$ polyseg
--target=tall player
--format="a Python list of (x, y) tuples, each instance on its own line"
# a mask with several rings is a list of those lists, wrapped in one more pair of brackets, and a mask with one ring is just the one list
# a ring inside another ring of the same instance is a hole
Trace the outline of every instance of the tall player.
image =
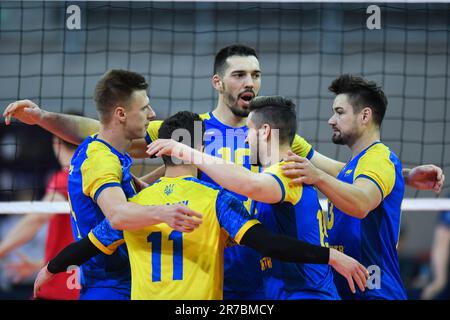
[[(25, 273), (32, 274), (46, 264), (60, 252), (65, 247), (74, 241), (71, 228), (70, 216), (63, 214), (31, 214), (25, 216), (14, 226), (0, 243), (0, 259), (7, 254), (22, 245), (32, 240), (41, 228), (48, 223), (47, 238), (45, 248), (44, 261), (34, 266), (25, 256), (21, 261), (11, 266), (15, 269), (19, 268), (27, 271), (20, 277), (26, 277)], [(76, 148), (77, 147), (59, 139), (53, 136), (53, 151), (58, 161), (61, 166), (61, 170), (52, 175), (47, 185), (46, 192), (42, 200), (45, 201), (67, 201), (67, 192), (68, 172), (71, 158)], [(69, 273), (60, 274), (45, 286), (36, 297), (38, 299), (61, 300), (78, 300), (79, 292), (75, 283), (71, 283), (72, 287), (68, 287)]]
[[(223, 47), (215, 56), (212, 84), (218, 93), (218, 99), (216, 107), (212, 112), (201, 115), (205, 122), (207, 134), (205, 138), (205, 152), (241, 164), (247, 168), (251, 168), (249, 160), (249, 151), (245, 141), (247, 130), (245, 123), (250, 100), (258, 95), (261, 83), (261, 69), (255, 49), (239, 44)], [(43, 128), (73, 143), (80, 143), (88, 136), (98, 131), (99, 125), (98, 121), (91, 119), (49, 112), (41, 109), (35, 104), (27, 100), (22, 100), (11, 104), (5, 110), (4, 115), (8, 124), (12, 115), (27, 124), (38, 124)], [(225, 250), (225, 299), (258, 299), (263, 297), (263, 291), (259, 265), (254, 262), (256, 254), (251, 249), (238, 247)], [(404, 170), (407, 182), (412, 186), (422, 188), (435, 188), (439, 191), (442, 186), (444, 177), (440, 168), (428, 165), (417, 167), (412, 171)], [(311, 147), (304, 139), (296, 136), (292, 150), (300, 156), (309, 158), (315, 165), (331, 175), (336, 176), (345, 164), (333, 160), (322, 155)], [(135, 157), (145, 157), (146, 145), (157, 138), (157, 133), (161, 122), (151, 122), (148, 127), (146, 139), (139, 139), (134, 141), (129, 150), (130, 154)], [(209, 178), (203, 175), (202, 179), (211, 182)], [(241, 200), (245, 201), (247, 197), (239, 196)], [(257, 171), (258, 167), (253, 166), (253, 170)]]
[[(264, 228), (250, 216), (241, 201), (237, 200), (230, 192), (220, 187), (197, 179), (197, 169), (192, 165), (174, 163), (170, 157), (163, 157), (166, 169), (165, 176), (129, 200), (145, 205), (156, 205), (164, 203), (185, 203), (191, 208), (203, 213), (203, 223), (195, 232), (183, 234), (163, 224), (156, 225), (132, 231), (123, 231), (129, 252), (132, 274), (132, 299), (221, 299), (223, 294), (223, 254), (226, 238), (229, 237), (238, 243), (250, 246), (260, 251), (265, 255), (293, 262), (328, 263), (349, 277), (349, 284), (353, 289), (355, 280), (360, 288), (364, 288), (367, 271), (356, 262), (335, 250), (313, 245), (281, 235), (274, 234)], [(89, 238), (70, 246), (44, 268), (36, 279), (35, 290), (39, 292), (40, 285), (54, 273), (65, 269), (69, 264), (80, 263), (80, 255), (87, 259), (86, 254), (111, 253), (107, 246), (115, 239), (103, 238), (103, 231), (98, 235), (98, 229), (111, 229), (106, 219), (103, 224), (92, 231)], [(184, 129), (183, 142), (193, 146), (197, 143), (197, 149), (202, 150), (202, 139), (195, 139), (196, 122), (202, 123), (199, 116), (190, 112), (180, 112), (163, 122), (159, 132), (159, 137), (169, 139)], [(221, 229), (225, 230), (226, 234), (222, 233)]]
[[(94, 95), (101, 123), (99, 133), (88, 137), (76, 150), (70, 166), (68, 187), (74, 237), (78, 240), (88, 235), (106, 216), (113, 226), (118, 229), (142, 227), (164, 222), (179, 231), (190, 231), (198, 226), (199, 221), (192, 219), (192, 215), (201, 216), (184, 206), (143, 206), (127, 202), (127, 199), (136, 194), (135, 188), (130, 171), (132, 161), (130, 156), (126, 153), (133, 139), (144, 137), (146, 125), (155, 115), (150, 106), (146, 91), (148, 85), (142, 76), (133, 72), (121, 70), (111, 70), (104, 75), (97, 84)], [(130, 291), (130, 272), (127, 251), (121, 239), (111, 245), (118, 248), (110, 257), (95, 257), (81, 267), (81, 276), (82, 288), (79, 299), (107, 299), (116, 300), (129, 299)]]
[(398, 258), (396, 247), (400, 229), (401, 205), (404, 194), (404, 181), (402, 175), (402, 167), (399, 159), (388, 147), (380, 141), (380, 128), (387, 106), (387, 100), (381, 88), (374, 82), (352, 75), (342, 75), (333, 81), (328, 89), (336, 95), (332, 108), (333, 114), (328, 122), (333, 131), (332, 141), (337, 144), (348, 145), (352, 154), (351, 158), (336, 178), (316, 168), (306, 159), (293, 155), (288, 159), (299, 162), (286, 165), (286, 174), (292, 177), (297, 177), (296, 182), (316, 185), (329, 199), (329, 209), (327, 225), (330, 245), (362, 262), (372, 273), (372, 278), (366, 291), (352, 295), (343, 284), (345, 279), (336, 274), (335, 282), (342, 299), (406, 299), (406, 293), (400, 277)]

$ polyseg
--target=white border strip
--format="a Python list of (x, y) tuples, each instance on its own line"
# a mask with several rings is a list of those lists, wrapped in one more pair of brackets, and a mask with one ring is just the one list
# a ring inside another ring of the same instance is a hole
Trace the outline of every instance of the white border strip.
[[(69, 213), (69, 206), (67, 202), (54, 202), (32, 201), (18, 201), (16, 202), (0, 202), (0, 214), (28, 214), (26, 213), (41, 214)], [(433, 211), (450, 211), (450, 199), (422, 198), (406, 198), (402, 204), (402, 211), (424, 211), (428, 212)], [(320, 203), (322, 207), (323, 211), (327, 211), (327, 199), (320, 199)]]

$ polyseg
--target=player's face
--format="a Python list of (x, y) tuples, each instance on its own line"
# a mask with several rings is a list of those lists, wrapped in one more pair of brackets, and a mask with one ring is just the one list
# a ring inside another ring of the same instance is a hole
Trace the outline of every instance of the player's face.
[(338, 94), (335, 99), (332, 108), (333, 113), (332, 117), (328, 120), (328, 124), (331, 126), (333, 131), (332, 136), (332, 140), (334, 144), (351, 145), (357, 139), (359, 135), (358, 124), (358, 116), (354, 113), (353, 108), (349, 102), (346, 94)]
[(258, 59), (254, 56), (230, 56), (226, 61), (228, 66), (223, 75), (220, 93), (223, 97), (223, 101), (236, 117), (247, 117), (249, 112), (248, 107), (250, 102), (259, 92), (261, 81), (261, 72)]
[(149, 104), (149, 99), (145, 90), (141, 90), (137, 91), (134, 91), (127, 106), (126, 115), (126, 127), (127, 139), (135, 139), (144, 138), (146, 133), (146, 129), (150, 121), (156, 117), (155, 113)]

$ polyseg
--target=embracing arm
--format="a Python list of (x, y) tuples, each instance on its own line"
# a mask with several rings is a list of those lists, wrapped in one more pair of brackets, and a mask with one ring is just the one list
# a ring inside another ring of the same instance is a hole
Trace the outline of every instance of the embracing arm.
[(160, 223), (166, 223), (176, 230), (183, 232), (188, 232), (192, 231), (200, 225), (202, 216), (196, 212), (183, 205), (173, 205), (145, 206), (132, 202), (127, 201), (126, 197), (123, 191), (120, 187), (110, 187), (103, 190), (97, 198), (97, 203), (114, 229), (122, 230), (127, 229), (137, 229)]
[(218, 184), (227, 189), (234, 192), (248, 197), (254, 200), (269, 203), (276, 203), (280, 201), (282, 196), (282, 191), (280, 185), (271, 175), (252, 172), (244, 167), (211, 155), (206, 154), (170, 139), (159, 139), (150, 145), (147, 152), (150, 156), (154, 155), (159, 156), (166, 155), (175, 157), (187, 163), (191, 163), (214, 180)]
[(273, 233), (265, 228), (261, 224), (257, 224), (249, 228), (240, 241), (242, 245), (248, 246), (258, 251), (264, 256), (282, 260), (288, 262), (318, 264), (328, 264), (347, 279), (352, 292), (355, 293), (354, 280), (362, 292), (364, 291), (369, 272), (362, 265), (352, 258), (334, 249), (314, 245), (283, 235)]

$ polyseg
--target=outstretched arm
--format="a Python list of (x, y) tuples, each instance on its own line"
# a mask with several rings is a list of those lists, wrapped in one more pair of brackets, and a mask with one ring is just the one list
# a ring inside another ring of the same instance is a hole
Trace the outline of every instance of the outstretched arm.
[(241, 239), (240, 244), (250, 247), (260, 252), (264, 256), (279, 259), (288, 262), (318, 264), (328, 264), (345, 277), (347, 280), (352, 292), (355, 293), (354, 280), (361, 291), (365, 291), (366, 280), (369, 274), (365, 267), (352, 258), (336, 250), (318, 246), (283, 235), (273, 233), (265, 228), (261, 224), (257, 224), (248, 229)]
[(102, 251), (95, 246), (89, 239), (87, 236), (81, 240), (70, 244), (67, 246), (45, 266), (40, 270), (34, 284), (34, 297), (37, 297), (37, 295), (43, 285), (53, 278), (54, 275), (61, 272), (65, 272), (69, 266), (75, 265), (79, 266), (98, 254), (102, 254)]
[(99, 131), (99, 122), (96, 120), (84, 117), (51, 112), (42, 109), (36, 104), (29, 100), (20, 100), (8, 105), (3, 114), (6, 125), (9, 125), (13, 117), (24, 123), (31, 125), (37, 125), (66, 141), (78, 145), (89, 136)]
[(252, 172), (244, 167), (222, 159), (206, 154), (170, 139), (158, 139), (149, 146), (147, 153), (151, 156), (155, 155), (158, 156), (166, 155), (175, 157), (187, 163), (191, 163), (214, 180), (218, 184), (227, 189), (234, 192), (248, 197), (254, 200), (269, 203), (276, 203), (280, 201), (282, 196), (282, 191), (280, 186), (276, 180), (271, 175)]

